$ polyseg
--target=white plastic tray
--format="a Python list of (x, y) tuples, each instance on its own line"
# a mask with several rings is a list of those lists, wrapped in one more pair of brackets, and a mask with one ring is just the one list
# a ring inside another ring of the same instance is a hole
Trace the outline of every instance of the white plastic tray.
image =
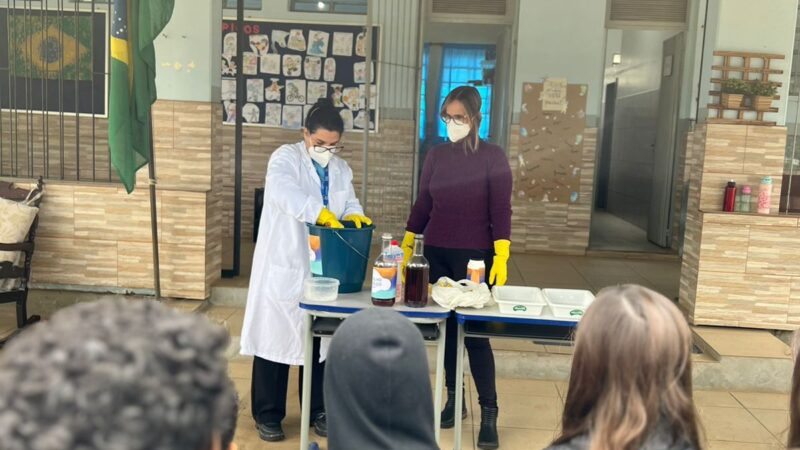
[(542, 292), (539, 288), (532, 287), (510, 286), (495, 286), (493, 289), (493, 296), (498, 306), (501, 313), (522, 316), (541, 316), (546, 303), (543, 297)]
[(543, 292), (545, 300), (549, 306), (551, 311), (555, 317), (569, 318), (570, 317), (581, 317), (594, 299), (594, 295), (590, 291), (584, 290), (544, 288)]

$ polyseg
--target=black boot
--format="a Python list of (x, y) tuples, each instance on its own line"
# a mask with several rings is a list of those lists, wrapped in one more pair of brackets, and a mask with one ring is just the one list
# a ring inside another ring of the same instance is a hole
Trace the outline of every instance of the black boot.
[(264, 424), (257, 424), (256, 425), (258, 432), (260, 438), (265, 441), (270, 442), (277, 442), (285, 440), (285, 435), (283, 431), (280, 423)]
[[(455, 416), (454, 412), (455, 408), (455, 403), (456, 391), (448, 389), (446, 405), (441, 413), (441, 428), (446, 429), (454, 428), (455, 423)], [(466, 418), (468, 414), (466, 407), (466, 398), (462, 390), (462, 420)]]
[(497, 431), (498, 407), (481, 407), (481, 423), (477, 445), (481, 450), (491, 450), (499, 448), (499, 440)]

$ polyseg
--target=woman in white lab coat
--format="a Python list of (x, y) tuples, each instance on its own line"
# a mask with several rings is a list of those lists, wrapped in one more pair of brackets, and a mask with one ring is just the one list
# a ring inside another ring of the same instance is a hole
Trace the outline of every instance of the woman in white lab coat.
[[(310, 276), (309, 250), (307, 222), (341, 229), (341, 220), (353, 221), (358, 226), (371, 224), (355, 195), (351, 170), (345, 161), (335, 156), (342, 148), (340, 142), (344, 128), (343, 120), (329, 98), (318, 100), (307, 113), (302, 142), (280, 146), (270, 158), (266, 175), (264, 202), (253, 262), (241, 341), (241, 354), (254, 356), (252, 383), (252, 411), (261, 439), (272, 442), (283, 440), (285, 436), (280, 423), (285, 416), (289, 366), (303, 364), (303, 314), (298, 306), (302, 296), (304, 278)], [(315, 432), (323, 437), (328, 433), (322, 389), (324, 365), (320, 360), (320, 341), (315, 339), (312, 373), (311, 416)]]

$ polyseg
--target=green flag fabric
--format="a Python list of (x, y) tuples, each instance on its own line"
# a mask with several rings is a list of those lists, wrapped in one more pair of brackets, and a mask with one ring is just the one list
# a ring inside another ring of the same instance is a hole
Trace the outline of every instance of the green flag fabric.
[(155, 75), (155, 52), (153, 41), (170, 20), (174, 6), (174, 0), (114, 0), (114, 8), (110, 43), (112, 60), (111, 67), (109, 110), (109, 142), (111, 161), (128, 193), (132, 192), (135, 186), (136, 171), (149, 162), (150, 128), (150, 109), (156, 98)]

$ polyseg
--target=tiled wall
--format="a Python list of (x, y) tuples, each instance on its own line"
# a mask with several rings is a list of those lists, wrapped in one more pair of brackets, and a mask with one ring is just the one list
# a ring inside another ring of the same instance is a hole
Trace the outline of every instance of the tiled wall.
[[(586, 128), (584, 135), (580, 193), (578, 202), (572, 204), (554, 203), (530, 202), (523, 198), (515, 197), (512, 202), (513, 211), (512, 222), (512, 247), (515, 252), (536, 252), (584, 255), (588, 246), (593, 196), (597, 132), (597, 128)], [(512, 171), (516, 174), (519, 154), (519, 126), (515, 124), (512, 128), (509, 155)]]
[[(158, 101), (154, 108), (154, 136), (158, 185), (157, 203), (162, 294), (166, 296), (199, 299), (209, 297), (211, 284), (219, 278), (221, 263), (221, 179), (211, 174), (221, 173), (221, 154), (212, 152), (220, 130), (213, 126), (212, 119), (216, 106), (209, 103)], [(84, 183), (47, 181), (33, 263), (33, 282), (42, 285), (65, 285), (133, 289), (153, 289), (152, 249), (147, 167), (137, 173), (137, 189), (129, 196), (120, 185), (105, 183)], [(107, 159), (106, 136), (97, 134), (97, 154)], [(82, 129), (80, 142), (91, 150), (92, 134), (84, 135)], [(58, 158), (60, 147), (50, 148), (50, 159)], [(75, 129), (70, 134), (68, 121), (64, 129), (65, 135), (76, 136)], [(81, 172), (92, 165), (82, 163)], [(74, 178), (76, 173), (68, 173), (65, 178)]]
[[(690, 192), (681, 281), (680, 303), (695, 324), (781, 329), (796, 329), (800, 320), (800, 216), (777, 215), (786, 133), (786, 128), (711, 124), (696, 130), (690, 138), (694, 163), (691, 167), (692, 180), (696, 180)], [(735, 179), (739, 186), (749, 182), (756, 192), (759, 180), (764, 175), (773, 175), (773, 215), (721, 213), (723, 186), (728, 179)]]

